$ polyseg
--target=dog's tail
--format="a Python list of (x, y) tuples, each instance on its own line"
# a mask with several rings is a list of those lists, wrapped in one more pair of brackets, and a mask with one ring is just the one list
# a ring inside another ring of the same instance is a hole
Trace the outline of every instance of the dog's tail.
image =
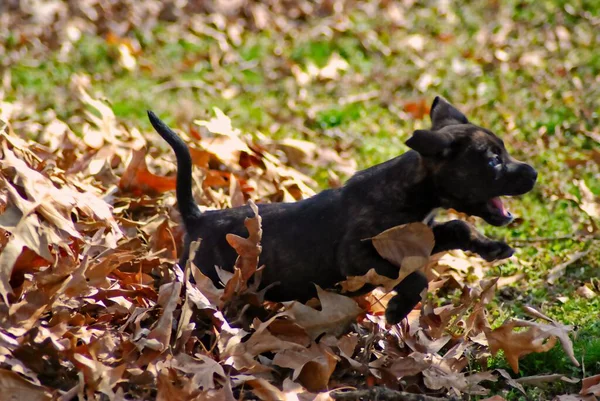
[(192, 159), (188, 148), (184, 141), (172, 130), (151, 111), (147, 111), (149, 119), (153, 127), (172, 148), (176, 156), (177, 164), (177, 172), (176, 193), (179, 210), (184, 222), (189, 222), (191, 218), (200, 216), (201, 212), (193, 197), (192, 190)]

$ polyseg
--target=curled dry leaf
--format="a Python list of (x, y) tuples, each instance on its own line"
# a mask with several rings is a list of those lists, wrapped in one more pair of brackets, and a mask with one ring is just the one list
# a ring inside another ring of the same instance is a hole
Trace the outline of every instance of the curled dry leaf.
[(587, 185), (584, 180), (575, 180), (581, 195), (581, 200), (578, 204), (581, 210), (582, 210), (591, 218), (596, 219), (600, 219), (600, 203), (594, 194)]
[(382, 257), (406, 271), (406, 276), (427, 263), (430, 255), (435, 243), (433, 232), (430, 227), (423, 223), (417, 222), (391, 228), (379, 234), (371, 239), (374, 246), (378, 252)]
[[(561, 374), (550, 374), (546, 375), (538, 375), (521, 377), (513, 381), (519, 384), (523, 384), (532, 385), (540, 387), (544, 387), (548, 383), (559, 381), (559, 380), (568, 383), (577, 383), (581, 380), (577, 378), (570, 378)], [(525, 393), (525, 391), (522, 392)]]
[(525, 306), (524, 308), (525, 312), (535, 317), (543, 319), (549, 322), (549, 324), (540, 324), (535, 322), (525, 321), (519, 321), (522, 325), (540, 328), (543, 332), (558, 338), (565, 352), (575, 366), (581, 366), (575, 357), (572, 342), (568, 334), (574, 330), (573, 326), (569, 325), (565, 325), (550, 318), (531, 306)]
[(305, 346), (289, 341), (285, 341), (274, 335), (268, 329), (269, 325), (282, 315), (276, 315), (265, 322), (261, 322), (256, 318), (253, 324), (255, 330), (243, 343), (242, 340), (248, 333), (243, 330), (230, 328), (222, 332), (219, 341), (219, 348), (221, 352), (221, 360), (237, 369), (248, 369), (261, 366), (254, 360), (258, 355), (265, 352), (280, 352), (287, 349), (305, 350)]
[[(31, 167), (8, 148), (7, 143), (2, 141), (4, 158), (0, 161), (2, 168), (10, 171), (9, 175), (14, 177), (10, 181), (4, 174), (0, 174), (1, 183), (8, 193), (9, 204), (0, 217), (0, 227), (12, 234), (0, 258), (0, 292), (4, 298), (11, 291), (8, 280), (24, 246), (28, 248), (48, 261), (59, 260), (58, 266), (63, 266), (63, 256), (73, 258), (72, 241), (83, 239), (84, 235), (78, 231), (71, 216), (78, 215), (80, 223), (93, 222), (99, 229), (103, 226), (111, 228), (112, 238), (119, 239), (122, 235), (119, 227), (113, 217), (111, 207), (104, 201), (89, 192), (83, 193), (70, 187), (63, 176), (60, 181), (62, 185), (58, 186), (49, 178)], [(60, 247), (53, 255), (50, 250), (53, 246)], [(28, 150), (24, 155), (30, 154)]]
[(25, 243), (16, 237), (12, 237), (0, 253), (0, 293), (6, 305), (9, 305), (8, 294), (12, 294), (12, 287), (10, 284), (10, 280), (13, 269), (14, 266), (25, 245)]
[(165, 284), (160, 287), (158, 303), (163, 308), (161, 316), (155, 326), (148, 335), (147, 340), (141, 341), (139, 345), (153, 350), (162, 352), (169, 347), (173, 325), (173, 314), (180, 300), (180, 294), (183, 283), (177, 282)]
[[(158, 372), (157, 379), (157, 386), (156, 401), (185, 400), (193, 399), (194, 393), (197, 393), (197, 390), (191, 388), (189, 379), (184, 376), (179, 376), (177, 379), (177, 385), (173, 383), (167, 368), (163, 368)], [(183, 383), (183, 388), (180, 388), (180, 383)]]
[(579, 287), (576, 291), (577, 294), (582, 297), (587, 299), (591, 299), (596, 297), (597, 295), (593, 290), (588, 287), (584, 285)]
[(95, 390), (104, 394), (111, 398), (115, 396), (113, 389), (117, 384), (118, 382), (122, 380), (127, 366), (124, 364), (114, 367), (108, 366), (98, 361), (76, 352), (73, 356), (73, 361), (83, 372), (85, 376), (86, 382), (96, 389)]
[(74, 238), (81, 238), (80, 234), (76, 229), (70, 217), (70, 213), (76, 205), (76, 201), (71, 194), (68, 194), (56, 188), (50, 180), (37, 171), (29, 167), (26, 162), (18, 158), (12, 151), (8, 149), (6, 142), (3, 142), (2, 145), (4, 157), (1, 161), (2, 168), (12, 168), (15, 174), (14, 184), (24, 188), (26, 195), (25, 197), (21, 196), (16, 190), (12, 191), (13, 186), (5, 178), (5, 184), (11, 196), (11, 200), (21, 211), (24, 216), (36, 211), (56, 227), (66, 232)]
[(415, 101), (411, 101), (404, 103), (403, 108), (406, 113), (410, 114), (412, 118), (418, 119), (422, 119), (430, 113), (430, 104), (428, 100), (424, 98), (422, 98)]
[[(556, 343), (558, 336), (565, 351), (575, 365), (579, 366), (578, 362), (575, 358), (571, 341), (567, 334), (572, 330), (572, 326), (566, 326), (552, 321), (550, 325), (515, 319), (506, 322), (501, 326), (493, 330), (486, 329), (485, 332), (492, 354), (495, 355), (499, 350), (503, 350), (506, 358), (515, 373), (519, 372), (519, 358), (534, 352), (546, 352), (553, 348)], [(520, 327), (528, 327), (523, 331), (515, 332), (514, 329)]]
[(519, 326), (515, 321), (510, 321), (505, 323), (500, 327), (485, 333), (490, 347), (490, 350), (494, 356), (499, 350), (503, 350), (506, 358), (511, 367), (516, 374), (519, 370), (518, 363), (519, 358), (534, 352), (546, 352), (552, 348), (556, 343), (556, 338), (547, 336), (540, 330), (532, 327), (525, 331), (519, 332), (514, 332), (514, 328)]
[(220, 279), (225, 285), (221, 300), (221, 304), (228, 304), (238, 295), (248, 291), (248, 280), (254, 275), (254, 281), (252, 287), (255, 291), (260, 283), (260, 273), (255, 275), (258, 271), (257, 267), (260, 253), (262, 249), (260, 242), (262, 236), (261, 219), (258, 213), (258, 209), (252, 200), (249, 200), (249, 205), (254, 214), (254, 217), (246, 218), (244, 223), (249, 233), (249, 237), (245, 239), (234, 234), (227, 234), (226, 239), (230, 246), (234, 248), (238, 254), (235, 264), (233, 274), (223, 269), (217, 269)]
[(330, 292), (325, 291), (316, 285), (318, 297), (321, 304), (321, 311), (314, 309), (297, 301), (293, 301), (284, 303), (287, 307), (286, 314), (292, 318), (299, 325), (304, 328), (309, 335), (313, 340), (323, 333), (331, 334), (336, 336), (340, 335), (346, 330), (348, 325), (358, 317), (363, 311), (354, 300), (345, 296)]
[(245, 383), (252, 387), (254, 394), (256, 394), (260, 400), (267, 401), (278, 401), (287, 399), (286, 394), (275, 386), (264, 379), (260, 378), (255, 378), (248, 380)]
[(252, 200), (248, 200), (248, 204), (254, 214), (254, 217), (246, 218), (244, 224), (247, 229), (249, 234), (248, 238), (243, 238), (234, 234), (227, 234), (226, 239), (230, 246), (234, 248), (239, 255), (235, 263), (235, 268), (240, 269), (242, 273), (242, 279), (245, 284), (250, 277), (256, 272), (259, 257), (262, 250), (260, 243), (262, 236), (261, 218), (258, 212), (258, 208)]
[(121, 190), (131, 192), (137, 195), (146, 194), (155, 194), (173, 190), (176, 188), (176, 176), (166, 177), (155, 175), (149, 171), (145, 160), (146, 148), (137, 150), (133, 150), (131, 160), (120, 180), (118, 185)]
[(230, 118), (219, 109), (215, 107), (213, 110), (216, 116), (207, 121), (201, 120), (195, 120), (194, 123), (205, 128), (212, 133), (218, 135), (214, 137), (202, 142), (202, 147), (215, 156), (219, 161), (236, 170), (240, 168), (239, 164), (241, 152), (253, 153), (245, 142), (240, 138), (241, 132), (238, 128), (233, 128)]
[(582, 380), (582, 388), (579, 394), (585, 395), (589, 395), (600, 396), (600, 374), (588, 377)]
[(232, 208), (243, 206), (244, 202), (244, 196), (241, 185), (238, 179), (232, 174), (230, 177), (230, 183), (229, 192), (231, 200), (231, 206)]
[(497, 377), (491, 372), (481, 372), (468, 375), (434, 367), (431, 367), (423, 372), (424, 382), (428, 388), (438, 390), (444, 388), (449, 389), (454, 389), (462, 393), (483, 395), (488, 393), (488, 390), (481, 386), (479, 383), (483, 381), (497, 381)]
[(426, 356), (428, 355), (418, 352), (412, 352), (409, 356), (396, 358), (395, 359), (387, 370), (395, 377), (398, 378), (415, 375), (429, 368), (432, 364), (431, 359)]
[(514, 388), (515, 388), (521, 392), (521, 393), (526, 394), (526, 392), (523, 386), (518, 381), (514, 380), (511, 376), (506, 370), (502, 369), (496, 369), (495, 371), (498, 373), (506, 380), (507, 384)]
[(296, 350), (290, 349), (279, 352), (273, 359), (273, 364), (283, 367), (289, 368), (294, 370), (292, 377), (293, 380), (298, 379), (300, 383), (310, 391), (321, 391), (327, 388), (330, 377), (336, 366), (339, 358), (334, 354), (330, 348), (322, 344), (313, 343), (308, 349)]

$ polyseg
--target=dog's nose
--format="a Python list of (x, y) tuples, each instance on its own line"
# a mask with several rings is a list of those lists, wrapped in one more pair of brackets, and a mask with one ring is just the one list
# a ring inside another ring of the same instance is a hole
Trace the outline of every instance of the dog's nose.
[(509, 191), (513, 195), (520, 195), (530, 191), (534, 186), (537, 179), (537, 171), (531, 166), (525, 163), (519, 162), (513, 162), (507, 169), (509, 179), (511, 183)]
[(519, 192), (525, 193), (531, 190), (534, 186), (537, 179), (537, 171), (531, 166), (527, 164), (523, 163), (518, 170), (518, 176), (517, 183), (518, 181)]
[(532, 183), (533, 184), (536, 182), (538, 174), (536, 170), (531, 166), (527, 164), (523, 163), (523, 175), (529, 179)]

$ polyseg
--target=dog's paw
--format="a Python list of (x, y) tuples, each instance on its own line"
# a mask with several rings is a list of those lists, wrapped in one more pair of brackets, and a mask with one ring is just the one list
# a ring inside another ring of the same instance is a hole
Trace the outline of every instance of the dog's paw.
[(501, 241), (492, 241), (477, 250), (477, 253), (485, 260), (489, 262), (497, 260), (505, 259), (511, 257), (514, 253), (514, 249), (505, 243)]
[(389, 302), (385, 311), (385, 315), (387, 323), (391, 325), (399, 323), (401, 321), (409, 314), (419, 301), (414, 302), (406, 302), (405, 298), (398, 299), (398, 297), (393, 297)]
[(398, 323), (408, 315), (421, 300), (421, 294), (428, 286), (428, 281), (424, 274), (419, 271), (415, 271), (409, 275), (393, 289), (398, 293), (389, 300), (385, 313), (386, 320), (388, 324), (394, 324)]

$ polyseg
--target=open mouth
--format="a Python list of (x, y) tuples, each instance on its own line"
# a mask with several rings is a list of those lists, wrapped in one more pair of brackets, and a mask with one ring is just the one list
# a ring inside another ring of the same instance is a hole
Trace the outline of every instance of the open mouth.
[(494, 197), (487, 201), (486, 206), (486, 210), (488, 215), (484, 217), (489, 223), (496, 225), (505, 225), (511, 222), (514, 218), (512, 214), (507, 210), (502, 201), (499, 197)]

